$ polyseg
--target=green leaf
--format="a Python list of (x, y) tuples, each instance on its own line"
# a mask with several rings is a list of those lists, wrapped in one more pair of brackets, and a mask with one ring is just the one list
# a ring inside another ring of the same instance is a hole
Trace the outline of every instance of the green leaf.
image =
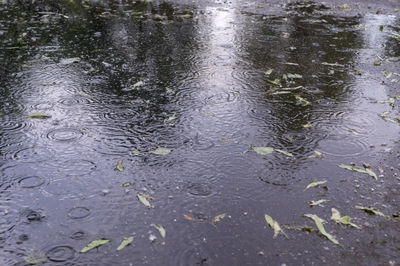
[(270, 75), (273, 71), (273, 69), (268, 69), (265, 73), (266, 75)]
[(385, 103), (394, 104), (395, 103), (395, 99), (391, 97), (390, 96), (389, 100), (378, 100), (377, 103)]
[(293, 154), (289, 153), (289, 152), (278, 149), (274, 149), (275, 151), (283, 154), (290, 157), (293, 157)]
[(345, 225), (349, 225), (358, 229), (360, 229), (362, 228), (352, 222), (351, 224), (351, 220), (350, 216), (341, 216), (339, 211), (337, 209), (333, 208), (331, 210), (332, 214), (331, 219), (335, 221), (336, 223)]
[(268, 224), (274, 231), (273, 239), (274, 238), (276, 238), (281, 232), (287, 239), (288, 237), (284, 231), (281, 228), (278, 222), (276, 222), (273, 218), (266, 214), (265, 215), (265, 219)]
[(122, 160), (120, 160), (120, 162), (119, 160), (116, 168), (121, 172), (124, 170), (122, 163)]
[(318, 230), (310, 226), (306, 226), (292, 225), (283, 225), (281, 226), (287, 229), (299, 230), (311, 232), (312, 231), (316, 231)]
[(344, 65), (336, 63), (331, 63), (323, 62), (320, 64), (327, 66), (343, 67), (344, 67)]
[(298, 74), (294, 74), (288, 73), (287, 76), (289, 79), (301, 79), (304, 77), (302, 75)]
[(51, 117), (51, 116), (41, 112), (35, 112), (28, 115), (29, 118), (37, 118), (46, 119)]
[(270, 154), (275, 150), (271, 147), (258, 147), (251, 145), (250, 148), (254, 150), (257, 153), (261, 155), (265, 155)]
[(174, 113), (166, 120), (169, 121), (177, 119), (176, 118), (176, 113)]
[(121, 185), (123, 187), (133, 186), (134, 184), (130, 182), (126, 182)]
[(84, 253), (92, 249), (100, 246), (105, 244), (109, 242), (111, 240), (105, 239), (98, 239), (96, 240), (95, 240), (91, 242), (85, 247), (80, 251), (80, 253)]
[(183, 14), (182, 17), (186, 19), (192, 18), (194, 16), (191, 14)]
[(159, 231), (161, 236), (164, 238), (166, 237), (166, 231), (162, 225), (158, 224), (154, 224), (154, 227)]
[(326, 180), (322, 181), (319, 181), (317, 180), (313, 182), (308, 185), (307, 185), (306, 189), (318, 186), (327, 182)]
[(300, 102), (302, 106), (306, 106), (311, 104), (311, 103), (299, 95), (294, 95), (297, 101)]
[(270, 81), (270, 83), (278, 86), (282, 85), (280, 83), (280, 80), (278, 79), (274, 79), (276, 80), (268, 80), (269, 83)]
[(386, 215), (374, 208), (365, 207), (361, 206), (355, 206), (356, 209), (359, 209), (364, 211), (368, 213), (369, 214), (376, 215), (388, 218), (390, 218), (390, 216)]
[(162, 148), (160, 147), (155, 150), (149, 152), (155, 154), (160, 155), (167, 155), (172, 152), (171, 151), (171, 150), (167, 148)]
[(139, 81), (137, 82), (131, 86), (131, 88), (132, 90), (137, 88), (145, 84), (144, 83), (143, 81)]
[(309, 158), (323, 158), (323, 154), (320, 152), (315, 150), (313, 155), (310, 155)]
[(148, 200), (147, 201), (148, 196), (140, 192), (138, 194), (137, 192), (137, 196), (139, 200), (139, 201), (147, 207), (150, 208), (154, 208), (154, 206), (152, 206)]
[(309, 218), (313, 219), (320, 233), (334, 243), (339, 245), (339, 243), (333, 236), (326, 232), (326, 231), (323, 225), (324, 220), (320, 218), (316, 215), (310, 214), (304, 214), (304, 216)]
[(337, 165), (341, 168), (349, 170), (358, 172), (367, 174), (371, 176), (376, 180), (378, 179), (376, 174), (369, 168), (367, 168), (363, 169), (355, 166), (349, 165), (339, 164), (341, 165)]
[(26, 262), (32, 265), (36, 265), (45, 263), (46, 261), (46, 255), (42, 252), (38, 250), (34, 250), (34, 251), (30, 253), (27, 257), (24, 258)]
[(328, 200), (323, 199), (315, 201), (311, 200), (309, 203), (309, 204), (311, 207), (320, 205), (321, 204), (330, 201)]
[(134, 149), (133, 148), (132, 153), (134, 156), (139, 156), (140, 155), (140, 151), (136, 149)]
[(120, 245), (118, 246), (117, 251), (119, 251), (123, 249), (124, 247), (128, 245), (133, 241), (134, 237), (133, 236), (131, 237), (127, 237), (129, 238), (124, 237)]

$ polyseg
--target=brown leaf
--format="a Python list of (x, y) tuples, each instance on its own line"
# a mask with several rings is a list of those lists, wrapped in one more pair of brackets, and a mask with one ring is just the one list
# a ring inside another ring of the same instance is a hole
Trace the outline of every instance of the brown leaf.
[(194, 220), (193, 217), (190, 216), (186, 214), (183, 214), (184, 217), (188, 220), (193, 221)]

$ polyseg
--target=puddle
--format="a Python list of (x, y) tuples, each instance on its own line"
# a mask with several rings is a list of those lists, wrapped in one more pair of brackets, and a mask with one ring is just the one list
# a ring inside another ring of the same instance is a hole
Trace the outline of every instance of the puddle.
[[(154, 265), (265, 265), (265, 260), (274, 265), (325, 264), (332, 260), (345, 265), (388, 264), (398, 256), (395, 249), (382, 241), (368, 246), (380, 230), (391, 235), (395, 225), (390, 219), (388, 229), (380, 227), (382, 217), (367, 216), (352, 205), (374, 206), (385, 214), (395, 213), (397, 197), (386, 188), (396, 188), (398, 165), (389, 163), (398, 155), (399, 113), (398, 103), (400, 19), (394, 3), (365, 3), (357, 1), (343, 3), (339, 0), (329, 2), (295, 1), (285, 4), (280, 1), (174, 1), (170, 2), (134, 1), (63, 1), (55, 3), (37, 0), (32, 2), (4, 1), (0, 4), (0, 171), (0, 242), (3, 248), (0, 264), (23, 265), (30, 251), (51, 263), (85, 265), (126, 265), (130, 263)], [(263, 216), (267, 213), (281, 225), (313, 225), (304, 213), (313, 213), (326, 220), (326, 230), (337, 238), (346, 251), (314, 233), (286, 228), (289, 240), (279, 235), (275, 239)], [(340, 227), (331, 220), (330, 208), (336, 208), (362, 226), (362, 230)], [(112, 240), (93, 252), (77, 254), (90, 241), (103, 238)], [(354, 164), (377, 173), (378, 181), (364, 173), (350, 172), (337, 166)], [(135, 235), (134, 241), (119, 251), (115, 251), (123, 238)], [(310, 209), (309, 202), (323, 198), (330, 201)], [(28, 118), (34, 111), (50, 115), (47, 119)], [(304, 189), (314, 180), (327, 180), (325, 185)], [(136, 197), (140, 190), (153, 208), (149, 208)], [(165, 238), (150, 224), (160, 224), (167, 232)], [(268, 147), (270, 153), (258, 154), (251, 147)], [(224, 218), (214, 219), (225, 212)]]

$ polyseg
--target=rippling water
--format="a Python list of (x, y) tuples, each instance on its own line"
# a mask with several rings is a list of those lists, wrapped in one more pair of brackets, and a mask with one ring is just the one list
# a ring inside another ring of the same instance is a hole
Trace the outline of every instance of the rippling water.
[[(368, 192), (360, 196), (354, 192), (353, 180), (369, 187), (372, 183), (335, 165), (368, 162), (377, 173), (377, 156), (393, 148), (400, 129), (396, 121), (398, 99), (388, 91), (398, 87), (396, 71), (394, 62), (400, 55), (397, 42), (393, 37), (400, 29), (398, 18), (387, 14), (347, 14), (331, 6), (296, 4), (257, 4), (230, 2), (195, 4), (191, 3), (112, 1), (81, 4), (76, 1), (49, 4), (44, 1), (20, 4), (5, 0), (0, 6), (0, 225), (0, 265), (24, 265), (25, 257), (42, 257), (53, 265), (281, 265), (321, 264), (342, 254), (341, 249), (315, 234), (287, 230), (290, 239), (274, 238), (263, 217), (267, 213), (282, 224), (311, 224), (302, 214), (312, 212), (329, 219), (328, 209), (309, 208), (308, 201), (323, 197), (330, 200), (329, 206), (351, 211), (353, 201), (368, 204)], [(86, 253), (79, 253), (90, 241), (101, 238), (111, 239), (110, 243)], [(317, 179), (328, 180), (328, 189), (304, 190), (307, 185)], [(330, 226), (344, 244), (359, 236)], [(276, 151), (268, 155), (259, 155), (250, 146), (270, 146)], [(115, 250), (124, 238), (134, 236), (133, 243), (120, 251)], [(137, 193), (144, 193), (154, 208), (147, 208), (137, 199)], [(154, 224), (161, 224), (166, 230), (166, 238), (161, 237)], [(350, 257), (338, 258), (341, 263), (356, 263), (357, 259)], [(167, 155), (155, 154), (157, 147), (170, 149)], [(33, 118), (28, 115), (39, 112), (46, 114), (45, 118)], [(322, 152), (324, 158), (311, 158), (315, 151)], [(224, 218), (217, 222), (213, 218), (225, 212)], [(382, 66), (374, 66), (374, 61), (381, 61)], [(124, 169), (116, 168), (119, 161)]]

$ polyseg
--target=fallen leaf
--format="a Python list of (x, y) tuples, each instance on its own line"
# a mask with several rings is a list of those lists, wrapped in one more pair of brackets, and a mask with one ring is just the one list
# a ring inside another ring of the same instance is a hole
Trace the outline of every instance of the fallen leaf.
[(323, 225), (324, 220), (320, 218), (316, 215), (310, 214), (304, 214), (304, 216), (309, 218), (313, 219), (320, 233), (334, 243), (339, 245), (339, 243), (333, 236), (326, 232), (326, 231)]
[(315, 150), (313, 155), (310, 155), (309, 158), (323, 158), (323, 154), (320, 152)]
[(26, 262), (32, 265), (36, 265), (45, 263), (46, 261), (46, 254), (38, 250), (35, 250), (29, 253), (27, 257), (24, 258)]
[(270, 83), (278, 86), (282, 85), (280, 83), (280, 80), (279, 79), (276, 79), (272, 80), (268, 80), (269, 83), (270, 81)]
[(277, 238), (275, 237), (278, 236), (279, 233), (282, 233), (287, 239), (288, 237), (284, 231), (281, 228), (278, 222), (276, 222), (273, 218), (266, 214), (265, 213), (265, 217), (266, 221), (270, 227), (274, 230), (274, 233), (273, 238)]
[(339, 164), (341, 165), (337, 165), (341, 168), (349, 170), (358, 172), (367, 174), (371, 176), (376, 180), (378, 179), (376, 174), (369, 168), (367, 168), (363, 169), (355, 166), (349, 165)]
[(131, 183), (132, 182), (126, 182), (121, 185), (123, 187), (127, 187), (135, 184)]
[(193, 15), (191, 14), (185, 14), (183, 15), (182, 16), (182, 17), (188, 19), (193, 17)]
[(359, 209), (365, 211), (366, 213), (385, 217), (387, 218), (391, 218), (389, 216), (384, 214), (376, 209), (377, 208), (372, 208), (360, 206), (355, 206), (356, 209)]
[(304, 77), (302, 75), (298, 74), (294, 74), (288, 73), (287, 76), (289, 79), (301, 79)]
[(227, 142), (236, 140), (232, 138), (230, 139), (221, 139), (218, 141), (222, 142)]
[(154, 224), (153, 226), (159, 231), (161, 236), (164, 238), (166, 237), (166, 231), (162, 225), (158, 224)]
[(254, 150), (257, 153), (261, 155), (265, 155), (270, 154), (275, 150), (271, 147), (258, 147), (251, 145), (250, 144), (250, 148)]
[(105, 239), (98, 239), (96, 240), (95, 240), (91, 242), (85, 247), (80, 251), (80, 253), (84, 253), (92, 249), (100, 246), (105, 244), (109, 242), (111, 240)]
[(374, 65), (376, 66), (380, 66), (381, 64), (382, 63), (378, 61), (374, 61)]
[(312, 124), (306, 124), (302, 126), (305, 128), (313, 127), (312, 126)]
[(297, 101), (300, 102), (301, 105), (304, 106), (310, 105), (311, 103), (299, 95), (294, 95)]
[(268, 69), (265, 73), (266, 75), (270, 75), (273, 71), (273, 69)]
[(132, 90), (137, 88), (138, 87), (142, 86), (143, 84), (144, 86), (144, 82), (143, 81), (139, 81), (137, 82), (131, 86), (131, 88)]
[(155, 154), (160, 155), (169, 155), (167, 154), (171, 153), (171, 149), (166, 148), (162, 148), (160, 147), (155, 150), (149, 152)]
[(129, 238), (124, 237), (120, 245), (118, 246), (117, 251), (119, 251), (123, 249), (124, 247), (128, 245), (133, 241), (134, 237), (133, 236), (131, 237), (127, 237)]
[(299, 66), (299, 64), (290, 62), (286, 62), (283, 64), (295, 66)]
[(46, 119), (51, 117), (51, 116), (41, 112), (34, 112), (36, 113), (32, 113), (27, 116), (30, 118), (37, 118)]
[(176, 113), (174, 113), (166, 120), (169, 121), (177, 119), (176, 118)]
[(350, 216), (341, 216), (339, 211), (337, 209), (333, 208), (331, 210), (332, 214), (331, 219), (335, 221), (336, 223), (345, 225), (349, 225), (358, 229), (360, 229), (362, 228), (352, 222), (351, 224), (351, 220)]
[(293, 157), (293, 154), (289, 153), (289, 152), (278, 149), (273, 149), (276, 151), (290, 157)]
[(167, 87), (166, 90), (168, 94), (174, 94), (175, 92), (175, 91)]
[(340, 67), (344, 67), (344, 65), (336, 63), (321, 62), (323, 63), (321, 63), (322, 65), (331, 66)]
[(138, 195), (137, 196), (139, 200), (139, 201), (147, 207), (150, 208), (154, 208), (147, 199), (146, 195), (140, 192), (136, 194)]
[(214, 217), (211, 222), (215, 227), (217, 223), (218, 222), (222, 220), (222, 219), (226, 217), (227, 214), (225, 213), (221, 214), (220, 214)]
[(194, 219), (194, 218), (186, 214), (183, 214), (184, 217), (188, 220), (193, 221)]
[(326, 180), (322, 181), (319, 181), (317, 180), (313, 182), (308, 185), (307, 185), (306, 189), (318, 186), (327, 182)]
[(124, 170), (122, 163), (122, 160), (120, 160), (120, 162), (119, 160), (116, 168), (121, 172)]
[(318, 230), (310, 226), (306, 226), (290, 225), (283, 225), (281, 226), (287, 229), (290, 229), (299, 230), (311, 232), (312, 231), (316, 231)]
[(315, 201), (311, 200), (309, 203), (309, 204), (311, 207), (320, 205), (321, 204), (330, 201), (328, 200), (323, 199)]

